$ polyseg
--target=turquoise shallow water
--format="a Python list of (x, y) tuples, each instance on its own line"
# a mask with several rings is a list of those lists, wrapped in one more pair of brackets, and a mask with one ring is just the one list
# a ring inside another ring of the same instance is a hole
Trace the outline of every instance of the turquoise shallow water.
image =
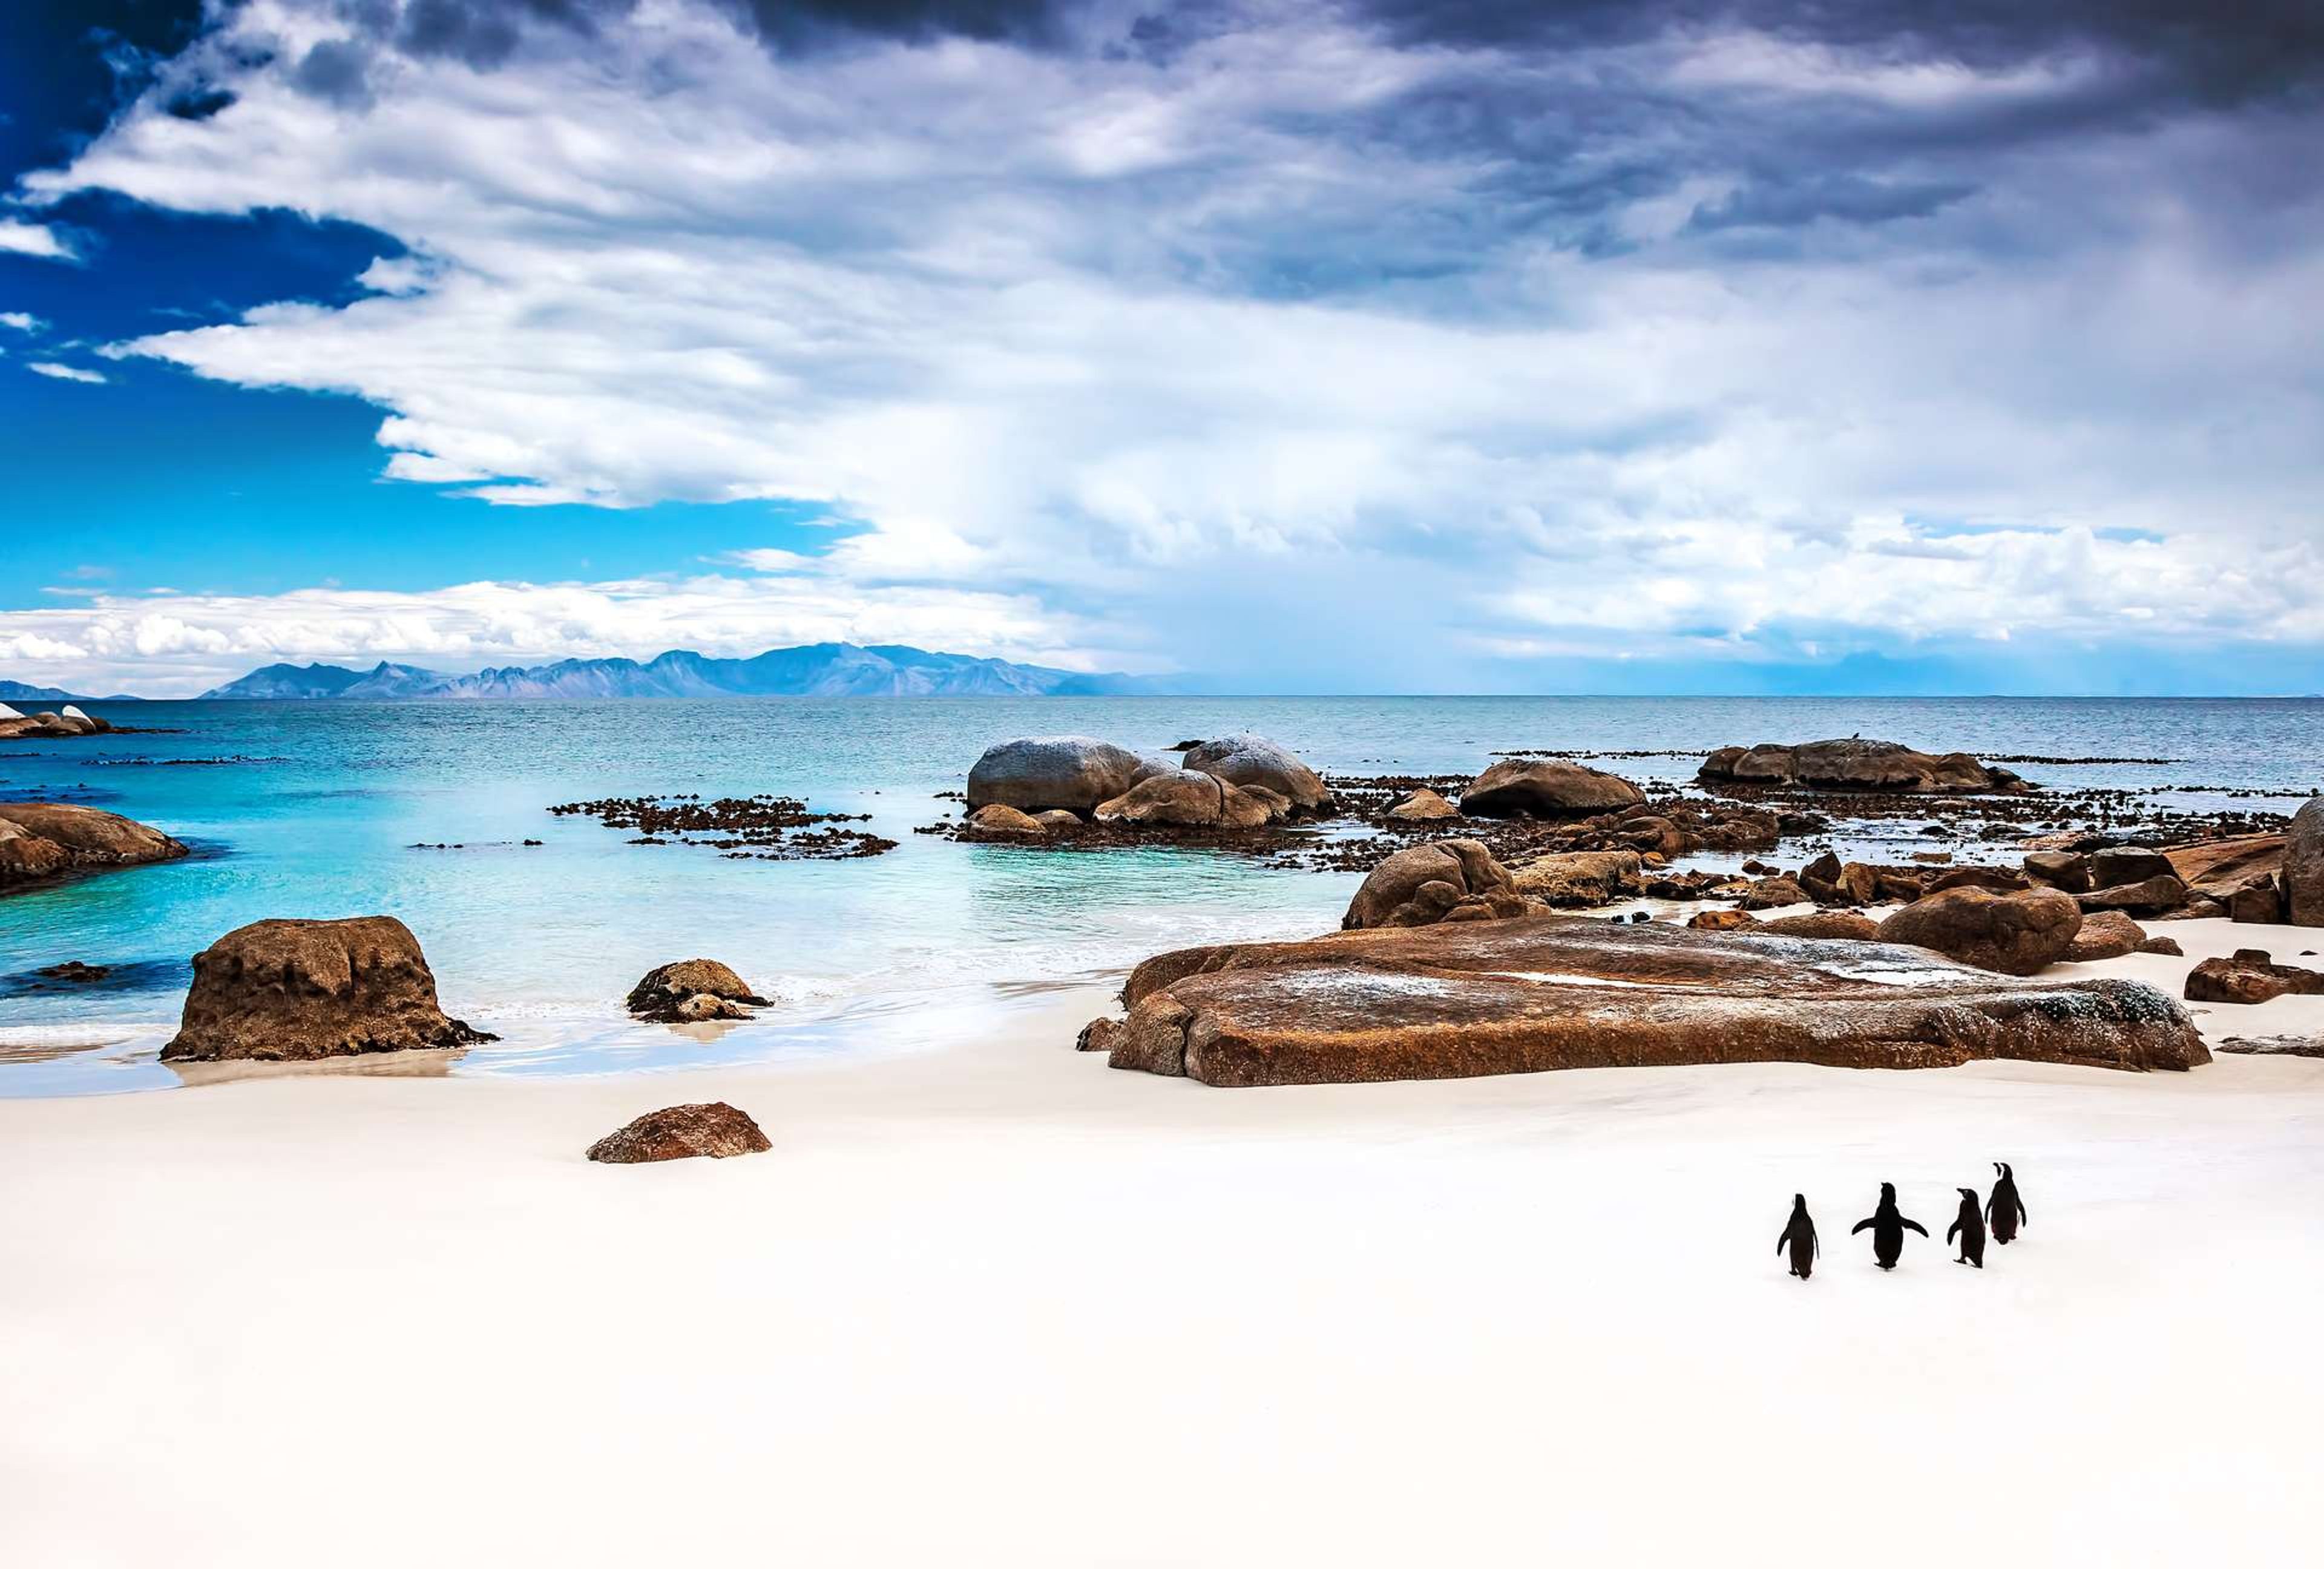
[[(125, 812), (197, 845), (197, 858), (0, 899), (0, 1096), (170, 1087), (180, 1080), (153, 1059), (182, 1002), (188, 956), (234, 927), (265, 917), (394, 913), (420, 934), (449, 1011), (506, 1038), (454, 1065), (454, 1073), (608, 1073), (934, 1045), (971, 1035), (1050, 989), (1108, 977), (1158, 949), (1220, 938), (1297, 935), (1334, 926), (1355, 878), (1268, 868), (1243, 857), (1191, 853), (1051, 855), (957, 844), (909, 831), (941, 817), (982, 746), (1009, 735), (1079, 731), (1144, 748), (1244, 728), (1273, 735), (1328, 773), (1474, 772), (1498, 750), (1687, 751), (1608, 764), (1634, 778), (1683, 780), (1712, 745), (1856, 733), (1979, 753), (2167, 757), (2164, 765), (2021, 766), (2037, 780), (2144, 789), (2181, 784), (2303, 795), (2324, 786), (2324, 701), (1450, 698), (769, 700), (545, 705), (158, 704), (97, 707), (109, 719), (174, 731), (0, 749), (0, 798), (47, 794)], [(616, 795), (764, 792), (805, 797), (816, 809), (865, 813), (899, 848), (876, 859), (840, 862), (733, 862), (699, 846), (642, 846), (586, 817), (549, 816), (551, 804)], [(778, 1002), (757, 1022), (699, 1038), (626, 1022), (620, 997), (652, 964), (697, 954), (725, 959)], [(118, 965), (127, 984), (69, 992), (25, 989), (29, 971), (67, 959)], [(2215, 805), (2209, 789), (2173, 799)]]

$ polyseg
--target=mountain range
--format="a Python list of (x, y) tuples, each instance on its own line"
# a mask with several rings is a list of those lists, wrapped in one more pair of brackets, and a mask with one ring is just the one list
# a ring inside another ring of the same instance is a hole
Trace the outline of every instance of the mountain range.
[(202, 694), (204, 699), (394, 701), (431, 700), (565, 700), (788, 696), (1043, 696), (1115, 694), (1157, 690), (1148, 679), (1116, 674), (1090, 674), (892, 645), (864, 647), (845, 643), (825, 643), (774, 650), (746, 659), (725, 659), (674, 650), (644, 662), (624, 658), (562, 660), (540, 666), (491, 668), (459, 676), (384, 661), (363, 672), (330, 664), (272, 664)]
[(117, 702), (141, 700), (128, 695), (119, 694), (103, 697), (87, 694), (76, 694), (59, 688), (35, 686), (12, 680), (0, 679), (0, 702), (14, 703), (26, 702), (54, 704), (71, 702)]

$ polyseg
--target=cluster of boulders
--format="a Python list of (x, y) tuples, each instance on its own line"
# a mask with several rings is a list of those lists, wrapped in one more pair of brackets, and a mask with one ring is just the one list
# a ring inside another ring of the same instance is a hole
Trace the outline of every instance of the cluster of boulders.
[(987, 748), (969, 774), (964, 837), (1028, 844), (1074, 833), (1093, 824), (1158, 828), (1253, 828), (1330, 815), (1338, 804), (1323, 779), (1288, 750), (1259, 735), (1238, 734), (1185, 745), (1182, 761), (1139, 752), (1089, 736), (1019, 738)]
[(1720, 748), (1711, 752), (1699, 768), (1697, 779), (1707, 785), (1894, 794), (2018, 794), (2034, 788), (2008, 768), (1985, 764), (1968, 753), (1929, 754), (1897, 743), (1852, 737), (1794, 744), (1766, 743)]
[(755, 994), (731, 967), (715, 960), (696, 958), (660, 965), (642, 977), (629, 993), (625, 1003), (631, 1014), (643, 1020), (669, 1023), (695, 1023), (750, 1019), (751, 1009), (768, 1005), (768, 999)]
[(110, 733), (115, 727), (69, 703), (58, 711), (41, 711), (28, 715), (5, 703), (0, 703), (0, 739), (66, 739)]
[(138, 865), (180, 858), (189, 854), (189, 846), (147, 826), (118, 815), (83, 806), (51, 802), (0, 802), (0, 887), (42, 881), (76, 871)]
[(239, 1060), (291, 1062), (387, 1051), (456, 1048), (497, 1038), (443, 1013), (433, 977), (413, 934), (393, 917), (372, 916), (335, 920), (266, 919), (235, 929), (193, 958), (194, 977), (177, 1034), (161, 1051), (162, 1061)]
[(1388, 855), (1367, 877), (1351, 900), (1342, 923), (1343, 929), (1417, 927), (1448, 921), (1511, 918), (1547, 906), (1528, 900), (1517, 888), (1511, 876), (1481, 843), (1468, 839), (1449, 839), (1412, 846)]

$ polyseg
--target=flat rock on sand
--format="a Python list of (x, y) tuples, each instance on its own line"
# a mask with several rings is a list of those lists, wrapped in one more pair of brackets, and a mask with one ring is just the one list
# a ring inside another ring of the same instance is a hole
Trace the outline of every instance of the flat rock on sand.
[(1978, 1058), (2006, 1058), (2124, 1069), (2187, 1068), (2209, 1058), (2186, 1012), (2145, 984), (2110, 979), (2044, 985), (2017, 982), (1891, 946), (1757, 936), (1743, 937), (1545, 915), (1526, 919), (1350, 932), (1299, 942), (1194, 947), (1143, 963), (1124, 989), (1130, 1010), (1111, 1064), (1230, 1086), (1438, 1078), (1564, 1068), (1780, 1061), (1884, 1068), (1950, 1066)]
[(724, 1101), (675, 1105), (642, 1115), (589, 1147), (586, 1158), (600, 1163), (646, 1163), (700, 1157), (717, 1158), (768, 1151), (772, 1146), (753, 1118)]

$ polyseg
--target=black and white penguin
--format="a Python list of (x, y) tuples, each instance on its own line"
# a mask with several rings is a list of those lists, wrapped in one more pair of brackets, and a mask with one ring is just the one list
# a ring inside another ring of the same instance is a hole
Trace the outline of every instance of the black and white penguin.
[(1980, 1211), (1978, 1196), (1973, 1188), (1962, 1187), (1958, 1190), (1962, 1198), (1956, 1219), (1948, 1232), (1947, 1241), (1950, 1242), (1958, 1236), (1960, 1252), (1955, 1262), (1969, 1264), (1981, 1269), (1985, 1249), (1986, 1229)]
[(1776, 1251), (1781, 1253), (1789, 1249), (1790, 1274), (1803, 1280), (1811, 1277), (1814, 1261), (1819, 1255), (1820, 1246), (1813, 1223), (1805, 1204), (1803, 1195), (1794, 1195), (1794, 1204), (1786, 1225), (1778, 1239)]
[(1883, 1182), (1879, 1202), (1874, 1214), (1858, 1223), (1851, 1230), (1851, 1235), (1869, 1228), (1873, 1230), (1876, 1264), (1884, 1270), (1892, 1269), (1901, 1256), (1904, 1232), (1908, 1229), (1926, 1238), (1929, 1233), (1918, 1223), (1902, 1215), (1897, 1206), (1895, 1185)]
[(1997, 1177), (1985, 1211), (1994, 1241), (2003, 1245), (2009, 1243), (2028, 1218), (2015, 1182), (2013, 1168), (2007, 1163), (1996, 1162), (1995, 1167)]

